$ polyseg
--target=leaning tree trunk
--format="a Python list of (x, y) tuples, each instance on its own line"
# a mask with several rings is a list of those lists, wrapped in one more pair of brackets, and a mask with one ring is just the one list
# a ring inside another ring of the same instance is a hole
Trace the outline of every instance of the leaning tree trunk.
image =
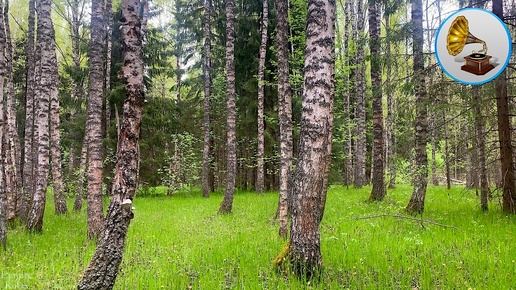
[(33, 161), (35, 153), (36, 138), (37, 138), (34, 128), (35, 102), (35, 73), (36, 69), (35, 52), (35, 43), (34, 39), (35, 33), (35, 0), (29, 0), (29, 9), (27, 35), (27, 44), (26, 49), (27, 59), (26, 66), (27, 70), (26, 77), (25, 116), (23, 164), (22, 180), (23, 196), (19, 209), (19, 216), (22, 221), (26, 222), (31, 205), (35, 189), (35, 178), (34, 165)]
[(212, 82), (211, 73), (211, 16), (212, 0), (204, 0), (204, 7), (205, 13), (204, 22), (204, 31), (203, 31), (205, 40), (204, 45), (203, 71), (204, 75), (204, 122), (203, 126), (204, 130), (203, 156), (202, 175), (202, 197), (209, 198), (211, 190), (210, 185), (210, 172), (212, 169), (210, 159), (211, 155), (210, 153), (211, 145), (210, 147), (211, 137), (210, 122), (211, 118), (210, 114), (211, 100), (211, 80)]
[(309, 278), (318, 273), (322, 264), (322, 258), (320, 250), (320, 234), (319, 227), (323, 216), (326, 198), (331, 157), (331, 145), (333, 122), (334, 77), (335, 61), (334, 55), (335, 27), (335, 1), (309, 0), (308, 5), (306, 43), (304, 69), (304, 91), (303, 95), (299, 155), (293, 178), (291, 190), (292, 202), (291, 245), (291, 260), (294, 271), (298, 276)]
[(355, 70), (355, 98), (356, 102), (355, 111), (355, 120), (356, 124), (355, 129), (355, 174), (354, 181), (355, 187), (359, 188), (366, 185), (366, 133), (366, 86), (365, 73), (364, 50), (364, 38), (363, 34), (364, 30), (364, 12), (362, 0), (358, 0), (357, 3), (357, 21), (356, 25), (357, 33), (356, 44), (357, 52), (355, 62), (357, 66)]
[(49, 119), (50, 99), (53, 94), (57, 92), (57, 84), (56, 82), (57, 76), (52, 75), (57, 73), (57, 62), (55, 48), (55, 34), (51, 16), (51, 6), (52, 4), (50, 0), (40, 0), (38, 8), (37, 27), (37, 37), (40, 54), (40, 70), (41, 70), (39, 82), (38, 105), (36, 119), (38, 128), (37, 133), (38, 144), (36, 186), (32, 204), (27, 223), (27, 229), (31, 231), (42, 232), (43, 226), (43, 220), (48, 182), (49, 162), (50, 155), (49, 154)]
[(373, 133), (374, 137), (373, 144), (374, 148), (373, 152), (372, 175), (372, 189), (369, 200), (383, 200), (386, 193), (384, 181), (384, 146), (383, 123), (382, 88), (382, 68), (380, 56), (380, 11), (380, 4), (375, 0), (369, 0), (369, 21), (370, 43), (371, 67), (372, 94), (373, 96)]
[(104, 221), (103, 211), (102, 196), (103, 149), (102, 146), (102, 114), (103, 84), (104, 80), (103, 73), (104, 22), (104, 1), (98, 0), (92, 1), (92, 12), (90, 50), (89, 94), (86, 132), (88, 148), (87, 200), (88, 210), (88, 229), (87, 236), (91, 239), (97, 239), (101, 232)]
[[(514, 169), (513, 152), (511, 142), (511, 130), (509, 116), (509, 99), (507, 93), (506, 73), (504, 72), (498, 76), (495, 82), (496, 90), (497, 108), (498, 130), (500, 146), (500, 151), (503, 193), (503, 211), (513, 214), (516, 213), (516, 183)], [(503, 0), (493, 0), (493, 13), (499, 17), (503, 21)]]
[(280, 157), (279, 194), (278, 214), (279, 222), (279, 235), (284, 238), (287, 238), (288, 211), (288, 196), (289, 182), (291, 173), (293, 149), (292, 132), (292, 104), (291, 95), (292, 95), (289, 78), (288, 49), (288, 0), (276, 0), (277, 18), (277, 23), (276, 46), (278, 65), (278, 97), (280, 132)]
[(236, 163), (236, 123), (235, 92), (235, 74), (234, 51), (234, 45), (235, 29), (234, 24), (235, 20), (234, 9), (234, 0), (226, 0), (226, 67), (227, 99), (227, 162), (226, 189), (224, 198), (219, 208), (219, 213), (231, 213), (235, 189)]
[(259, 51), (258, 83), (258, 127), (257, 166), (256, 189), (256, 193), (263, 193), (264, 185), (264, 92), (265, 84), (264, 82), (266, 53), (267, 49), (268, 13), (268, 0), (263, 0), (262, 20), (261, 29), (261, 41)]
[(101, 235), (94, 255), (82, 279), (78, 285), (78, 289), (112, 289), (118, 273), (123, 254), (128, 228), (133, 215), (132, 210), (132, 200), (135, 196), (138, 183), (139, 159), (139, 140), (143, 105), (145, 100), (144, 90), (143, 40), (142, 22), (139, 17), (142, 3), (138, 0), (122, 0), (121, 32), (124, 51), (124, 64), (121, 74), (125, 81), (126, 97), (123, 108), (123, 118), (121, 130), (118, 142), (117, 160), (112, 194), (104, 228)]
[(424, 210), (424, 204), (428, 179), (428, 164), (426, 146), (427, 148), (427, 100), (425, 84), (423, 48), (422, 0), (413, 0), (412, 5), (413, 42), (414, 64), (413, 62), (414, 77), (413, 81), (415, 86), (416, 102), (415, 147), (415, 171), (413, 179), (414, 184), (414, 188), (412, 196), (406, 208), (407, 212), (422, 214)]

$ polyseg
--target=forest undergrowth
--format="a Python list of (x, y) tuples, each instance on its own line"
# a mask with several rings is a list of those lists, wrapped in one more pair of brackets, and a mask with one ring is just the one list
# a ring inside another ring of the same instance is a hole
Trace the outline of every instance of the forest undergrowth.
[[(256, 194), (251, 192), (237, 192), (234, 201), (233, 214), (218, 216), (217, 211), (223, 193), (214, 193), (210, 199), (202, 199), (200, 191), (177, 192), (173, 197), (165, 196), (166, 189), (157, 188), (152, 196), (138, 197), (134, 200), (135, 216), (130, 227), (126, 250), (115, 289), (516, 289), (516, 248), (514, 244), (516, 229), (516, 217), (507, 216), (501, 211), (497, 195), (491, 200), (489, 212), (481, 212), (476, 192), (458, 187), (448, 190), (443, 187), (429, 187), (424, 214), (415, 220), (395, 216), (404, 214), (404, 208), (411, 194), (411, 186), (401, 186), (388, 192), (385, 202), (366, 202), (371, 187), (359, 189), (332, 186), (329, 191), (324, 218), (321, 225), (322, 252), (324, 261), (324, 272), (320, 281), (303, 282), (288, 274), (279, 273), (272, 269), (272, 261), (286, 243), (277, 235), (278, 227), (274, 217), (277, 205), (277, 193)], [(21, 227), (12, 227), (9, 232), (7, 253), (0, 253), (0, 289), (74, 289), (93, 254), (95, 244), (86, 239), (86, 211), (59, 216), (54, 215), (53, 201), (49, 198), (46, 209), (43, 234), (29, 234)]]

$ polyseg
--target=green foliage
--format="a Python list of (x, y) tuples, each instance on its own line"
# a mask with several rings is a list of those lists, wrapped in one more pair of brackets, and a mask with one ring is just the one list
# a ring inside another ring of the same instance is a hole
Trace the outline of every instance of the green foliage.
[[(481, 212), (474, 192), (455, 187), (448, 191), (443, 187), (430, 187), (427, 196), (424, 218), (442, 225), (386, 216), (359, 220), (355, 218), (388, 214), (399, 215), (404, 213), (404, 207), (410, 196), (411, 187), (400, 185), (396, 190), (390, 191), (386, 202), (376, 203), (365, 202), (371, 187), (355, 190), (336, 186), (329, 189), (325, 215), (321, 227), (321, 244), (325, 270), (320, 283), (299, 281), (293, 275), (278, 273), (270, 265), (286, 242), (277, 236), (277, 225), (273, 219), (277, 203), (277, 195), (271, 192), (259, 196), (250, 192), (236, 192), (233, 215), (216, 215), (223, 194), (217, 192), (209, 199), (202, 199), (200, 191), (179, 191), (172, 197), (165, 197), (166, 188), (154, 188), (158, 197), (148, 198), (135, 197), (135, 216), (129, 229), (127, 245), (115, 289), (372, 289), (511, 289), (516, 283), (513, 273), (516, 250), (512, 245), (516, 225), (514, 216), (505, 216), (493, 200), (490, 212)], [(10, 230), (8, 240), (8, 252), (0, 252), (0, 289), (74, 289), (93, 254), (96, 245), (86, 239), (85, 211), (59, 216), (53, 215), (53, 203), (50, 198), (45, 216), (45, 229), (42, 235), (28, 235), (20, 226)]]
[(170, 149), (173, 143), (173, 140), (179, 125), (177, 121), (178, 110), (177, 105), (174, 100), (167, 98), (161, 98), (149, 96), (147, 99), (148, 103), (146, 104), (142, 120), (142, 124), (140, 144), (140, 153), (141, 157), (140, 166), (140, 178), (142, 183), (154, 186), (160, 184), (161, 180), (158, 174), (158, 170), (168, 165), (167, 160)]
[(289, 27), (291, 31), (289, 42), (291, 42), (294, 49), (289, 56), (289, 64), (291, 73), (290, 76), (290, 81), (293, 95), (301, 96), (303, 91), (303, 82), (304, 60), (304, 53), (306, 38), (306, 23), (308, 2), (303, 0), (294, 0), (289, 2)]
[(193, 135), (188, 133), (181, 133), (172, 135), (172, 145), (169, 150), (165, 152), (165, 164), (162, 168), (158, 169), (158, 173), (161, 178), (161, 185), (173, 185), (172, 190), (176, 190), (185, 186), (199, 184), (202, 162), (202, 151), (198, 150), (202, 141), (197, 138)]

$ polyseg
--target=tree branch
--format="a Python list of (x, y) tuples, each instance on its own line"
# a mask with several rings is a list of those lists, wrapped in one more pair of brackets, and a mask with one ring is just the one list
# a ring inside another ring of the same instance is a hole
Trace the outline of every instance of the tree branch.
[(424, 227), (423, 223), (427, 223), (437, 225), (442, 227), (451, 228), (458, 230), (460, 230), (459, 228), (454, 226), (438, 223), (433, 221), (420, 218), (416, 218), (414, 217), (396, 214), (379, 214), (379, 215), (357, 217), (355, 217), (355, 220), (371, 219), (375, 218), (384, 217), (393, 217), (411, 220), (420, 222), (421, 225), (424, 229)]

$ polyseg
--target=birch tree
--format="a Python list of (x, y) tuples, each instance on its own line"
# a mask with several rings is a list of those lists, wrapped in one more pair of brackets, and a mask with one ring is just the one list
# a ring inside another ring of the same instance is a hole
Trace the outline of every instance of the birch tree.
[(288, 0), (276, 0), (277, 20), (276, 47), (278, 62), (278, 86), (280, 134), (280, 155), (281, 160), (280, 165), (279, 188), (279, 205), (278, 209), (279, 223), (279, 234), (282, 238), (287, 236), (288, 210), (288, 196), (289, 182), (291, 173), (293, 149), (292, 116), (292, 95), (289, 78), (288, 47), (288, 35), (289, 31), (288, 22)]
[(354, 73), (355, 79), (354, 88), (355, 102), (355, 123), (355, 163), (354, 161), (355, 171), (354, 183), (355, 187), (359, 188), (365, 185), (367, 181), (366, 178), (366, 110), (366, 81), (365, 77), (364, 44), (364, 4), (362, 0), (358, 0), (356, 12), (357, 14), (354, 34), (354, 38), (356, 42), (356, 47), (357, 51), (354, 65), (356, 66)]
[(50, 130), (51, 142), (52, 186), (54, 195), (55, 213), (58, 214), (64, 214), (68, 212), (64, 190), (62, 169), (61, 146), (60, 120), (59, 111), (60, 106), (58, 96), (59, 93), (57, 85), (58, 81), (58, 77), (57, 64), (52, 67), (51, 75), (52, 81), (55, 84), (51, 93), (50, 100)]
[(320, 248), (320, 231), (319, 227), (323, 216), (325, 206), (331, 157), (331, 146), (333, 123), (334, 79), (335, 61), (335, 0), (309, 0), (308, 9), (304, 73), (304, 91), (303, 96), (299, 153), (290, 191), (292, 200), (292, 219), (290, 231), (290, 246), (292, 265), (295, 273), (302, 277), (310, 278), (318, 273), (322, 264), (322, 258)]
[(0, 247), (4, 250), (6, 250), (7, 233), (7, 193), (5, 189), (4, 168), (4, 155), (5, 155), (3, 146), (4, 134), (4, 97), (5, 69), (6, 64), (5, 55), (5, 45), (4, 20), (2, 10), (3, 12), (3, 0), (0, 0), (0, 160), (1, 158), (0, 167)]
[[(345, 157), (344, 162), (343, 185), (348, 186), (353, 182), (353, 135), (352, 128), (353, 130), (351, 115), (352, 117), (352, 97), (350, 93), (351, 89), (351, 73), (345, 75), (345, 93), (343, 105), (344, 115), (345, 136), (344, 145), (344, 155)], [(351, 58), (350, 47), (351, 42), (350, 37), (354, 24), (354, 19), (357, 15), (354, 15), (354, 6), (352, 1), (344, 1), (340, 0), (340, 5), (343, 6), (345, 22), (344, 29), (344, 35), (342, 47), (344, 51), (342, 52), (345, 66), (349, 66)]]
[(129, 224), (134, 215), (132, 211), (132, 201), (135, 195), (138, 184), (139, 160), (140, 155), (139, 147), (140, 131), (143, 107), (145, 102), (143, 50), (143, 42), (145, 22), (145, 18), (141, 19), (142, 3), (138, 0), (122, 0), (121, 8), (122, 13), (120, 30), (124, 49), (123, 56), (124, 60), (121, 75), (125, 82), (126, 97), (123, 107), (123, 116), (118, 143), (117, 160), (112, 193), (105, 224), (99, 239), (96, 250), (79, 284), (77, 289), (112, 289), (119, 271), (125, 245)]
[(92, 0), (91, 16), (92, 14), (91, 25), (90, 56), (89, 89), (86, 132), (86, 138), (88, 146), (87, 202), (88, 206), (88, 237), (92, 239), (97, 239), (101, 231), (104, 220), (102, 198), (102, 173), (103, 169), (102, 128), (102, 114), (103, 84), (104, 80), (103, 73), (104, 22), (104, 1), (98, 0)]
[(267, 47), (268, 15), (268, 0), (263, 0), (261, 31), (261, 39), (259, 51), (258, 81), (258, 136), (257, 159), (257, 166), (256, 189), (256, 193), (262, 193), (264, 188), (264, 106), (265, 78), (264, 76)]
[(422, 214), (424, 210), (424, 204), (428, 179), (428, 164), (426, 146), (427, 148), (427, 96), (426, 91), (424, 69), (423, 47), (422, 0), (413, 0), (412, 3), (413, 47), (414, 60), (413, 65), (414, 76), (413, 79), (415, 89), (416, 101), (415, 146), (415, 170), (413, 179), (414, 187), (412, 196), (406, 208), (409, 213), (413, 213)]
[[(13, 79), (13, 49), (10, 30), (9, 21), (4, 21), (5, 48), (4, 53), (5, 62), (4, 71), (4, 93), (5, 97), (4, 126), (4, 149), (5, 153), (4, 166), (5, 185), (7, 194), (7, 218), (8, 222), (12, 222), (16, 217), (19, 206), (18, 206), (21, 199), (20, 181), (20, 163), (19, 156), (20, 148), (18, 135), (16, 125), (16, 113), (15, 90)], [(0, 13), (3, 13), (3, 19), (9, 19), (9, 1), (6, 0), (3, 9)]]
[(383, 123), (382, 88), (382, 68), (380, 56), (380, 13), (381, 15), (380, 3), (375, 0), (369, 0), (369, 31), (370, 35), (371, 75), (373, 102), (373, 136), (374, 134), (373, 147), (374, 147), (372, 161), (372, 190), (369, 198), (372, 200), (383, 200), (385, 195), (384, 172), (384, 146)]
[(40, 69), (39, 79), (37, 79), (39, 86), (37, 113), (36, 117), (38, 147), (37, 154), (36, 187), (27, 223), (27, 229), (31, 231), (42, 232), (43, 228), (43, 221), (46, 197), (46, 192), (48, 184), (48, 177), (50, 161), (49, 146), (50, 137), (49, 122), (49, 117), (50, 101), (58, 91), (56, 80), (57, 78), (57, 62), (55, 48), (55, 33), (51, 17), (51, 6), (52, 4), (50, 0), (42, 0), (38, 2), (37, 33), (37, 42), (39, 47), (40, 59), (39, 65)]
[(27, 70), (25, 92), (25, 117), (24, 140), (24, 158), (22, 177), (23, 197), (21, 200), (19, 215), (22, 221), (26, 222), (28, 217), (35, 189), (35, 175), (34, 168), (35, 151), (37, 138), (34, 126), (35, 104), (35, 91), (36, 86), (35, 75), (36, 70), (35, 41), (35, 0), (29, 0), (28, 6), (29, 12), (28, 18), (27, 39), (27, 44), (26, 51), (27, 57), (26, 68)]
[[(389, 60), (386, 64), (386, 78), (387, 110), (385, 127), (386, 138), (385, 147), (386, 145), (385, 167), (388, 171), (388, 188), (394, 188), (396, 183), (396, 165), (394, 157), (395, 152), (394, 148), (395, 144), (394, 123), (394, 86), (392, 82), (392, 76), (391, 76), (393, 65)], [(389, 39), (391, 33), (390, 24), (390, 12), (385, 11), (386, 33), (386, 38)], [(386, 45), (386, 51), (385, 55), (390, 59), (391, 53), (391, 44), (389, 41)]]
[(235, 78), (234, 48), (235, 34), (235, 29), (234, 0), (226, 0), (226, 76), (226, 81), (227, 99), (226, 103), (227, 107), (227, 118), (226, 122), (227, 126), (227, 161), (226, 184), (226, 188), (223, 200), (219, 208), (219, 213), (231, 213), (235, 189), (236, 165), (236, 109)]
[(203, 154), (202, 177), (202, 191), (205, 198), (209, 197), (211, 192), (210, 183), (210, 171), (212, 170), (210, 161), (211, 151), (210, 141), (211, 141), (210, 125), (211, 115), (210, 111), (211, 103), (211, 85), (212, 81), (211, 72), (211, 24), (212, 4), (212, 0), (205, 0), (204, 3), (204, 25), (203, 29), (204, 37), (204, 54), (203, 63), (204, 85), (204, 122), (203, 127), (204, 133)]

